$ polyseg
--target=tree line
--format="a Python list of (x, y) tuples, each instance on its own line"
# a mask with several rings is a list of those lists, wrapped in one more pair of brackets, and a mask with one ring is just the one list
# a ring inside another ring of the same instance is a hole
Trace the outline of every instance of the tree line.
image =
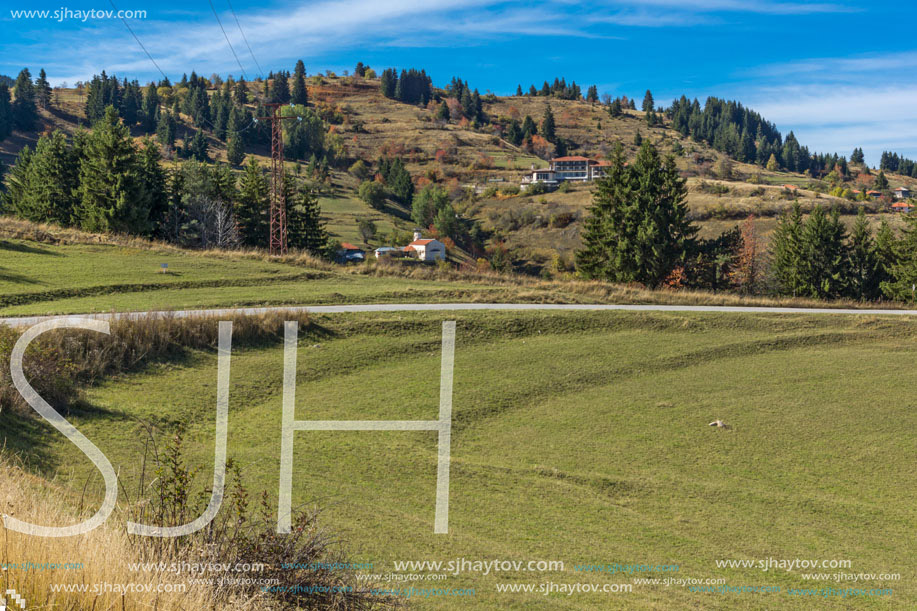
[(825, 299), (877, 300), (882, 299), (913, 300), (917, 281), (917, 218), (906, 217), (907, 226), (899, 237), (885, 220), (873, 231), (862, 207), (850, 232), (841, 221), (838, 208), (815, 207), (806, 219), (797, 200), (780, 219), (767, 250), (758, 236), (752, 218), (712, 239), (697, 238), (698, 227), (689, 220), (685, 202), (686, 182), (680, 175), (671, 156), (662, 159), (650, 140), (644, 140), (635, 159), (629, 165), (619, 143), (612, 152), (605, 177), (597, 181), (596, 194), (583, 228), (583, 247), (576, 255), (577, 272), (581, 277), (621, 283), (637, 283), (653, 288), (664, 286)]
[[(60, 130), (40, 137), (34, 149), (24, 146), (6, 177), (6, 188), (0, 200), (1, 212), (36, 222), (49, 222), (95, 232), (116, 232), (163, 239), (188, 247), (266, 246), (268, 233), (269, 183), (264, 171), (253, 157), (245, 168), (240, 181), (226, 164), (207, 165), (191, 159), (170, 170), (162, 166), (160, 146), (148, 136), (137, 146), (114, 107), (108, 106), (91, 130), (78, 130), (70, 139)], [(287, 196), (289, 244), (317, 255), (325, 255), (329, 247), (328, 235), (320, 218), (320, 208), (310, 186), (287, 176), (284, 188)]]
[(894, 153), (883, 151), (880, 161), (879, 169), (897, 173), (917, 179), (917, 161), (912, 160)]

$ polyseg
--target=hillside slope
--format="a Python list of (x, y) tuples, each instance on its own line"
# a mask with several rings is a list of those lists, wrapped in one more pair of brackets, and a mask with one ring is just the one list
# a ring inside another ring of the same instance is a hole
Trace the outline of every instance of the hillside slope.
[[(570, 192), (528, 197), (513, 192), (526, 170), (533, 166), (545, 168), (549, 151), (527, 151), (504, 140), (499, 129), (487, 124), (476, 128), (466, 121), (438, 121), (434, 102), (426, 108), (389, 99), (381, 95), (378, 79), (315, 76), (308, 78), (310, 104), (332, 120), (327, 131), (340, 137), (347, 160), (363, 160), (371, 169), (381, 156), (403, 157), (417, 187), (433, 182), (443, 185), (455, 200), (457, 213), (480, 222), (489, 235), (498, 237), (523, 265), (536, 271), (556, 259), (569, 270), (573, 251), (579, 247), (580, 224), (591, 201), (590, 185), (575, 186)], [(556, 120), (557, 135), (568, 143), (570, 153), (603, 159), (615, 142), (622, 142), (629, 157), (635, 155), (637, 134), (654, 142), (662, 152), (673, 154), (689, 185), (688, 204), (705, 237), (715, 235), (751, 214), (757, 215), (760, 232), (766, 237), (776, 216), (796, 198), (806, 211), (816, 205), (837, 206), (851, 215), (864, 206), (874, 220), (891, 217), (887, 202), (855, 202), (829, 195), (830, 183), (799, 174), (771, 171), (752, 164), (725, 162), (726, 156), (675, 131), (666, 119), (661, 126), (648, 127), (641, 111), (627, 110), (619, 117), (611, 117), (602, 104), (537, 96), (483, 96), (483, 111), (498, 125), (529, 116), (538, 124), (549, 105)], [(368, 240), (368, 246), (377, 246), (414, 228), (408, 207), (390, 200), (382, 210), (373, 209), (356, 195), (360, 180), (341, 167), (332, 169), (321, 187), (320, 201), (325, 222), (334, 238), (358, 243), (363, 241), (357, 227), (361, 219), (373, 220), (380, 238)], [(57, 128), (72, 133), (85, 119), (83, 94), (74, 89), (57, 91), (55, 105), (42, 112), (42, 132)], [(34, 144), (37, 134), (16, 133), (0, 144), (0, 158), (9, 165), (22, 145)], [(226, 161), (226, 144), (208, 136), (213, 160)], [(889, 174), (891, 186), (907, 186), (917, 192), (917, 179)], [(178, 141), (194, 133), (190, 117), (182, 116)], [(267, 164), (270, 151), (254, 145), (247, 152)], [(288, 172), (301, 176), (302, 166), (288, 159)], [(261, 86), (255, 82), (248, 84), (252, 100), (257, 96)], [(869, 185), (869, 179), (850, 184), (855, 190)], [(467, 260), (468, 253), (454, 251), (459, 260)], [(464, 194), (472, 188), (477, 194), (471, 201)]]

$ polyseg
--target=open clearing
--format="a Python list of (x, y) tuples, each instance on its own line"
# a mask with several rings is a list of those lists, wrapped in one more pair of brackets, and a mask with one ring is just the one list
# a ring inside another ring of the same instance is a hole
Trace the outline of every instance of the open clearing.
[[(915, 605), (913, 535), (917, 520), (914, 479), (915, 412), (914, 324), (907, 319), (877, 316), (607, 312), (318, 314), (300, 335), (296, 419), (435, 419), (439, 396), (439, 329), (442, 319), (457, 320), (449, 536), (433, 535), (437, 438), (430, 432), (297, 432), (294, 449), (293, 504), (316, 503), (326, 508), (325, 523), (344, 536), (353, 560), (369, 561), (389, 573), (395, 560), (563, 560), (564, 572), (462, 574), (421, 587), (475, 587), (475, 596), (461, 599), (462, 607), (535, 609), (812, 608), (812, 598), (789, 596), (788, 588), (836, 587), (893, 588), (893, 596), (856, 598), (857, 608), (911, 608)], [(72, 411), (70, 420), (108, 455), (129, 490), (136, 491), (145, 420), (168, 432), (177, 422), (186, 422), (189, 457), (202, 485), (212, 478), (216, 356), (197, 351), (188, 358), (112, 379), (87, 391), (86, 402)], [(278, 347), (234, 350), (230, 394), (229, 455), (245, 465), (244, 478), (253, 491), (265, 490), (276, 503), (280, 433), (282, 350)], [(637, 577), (724, 578), (730, 586), (780, 586), (782, 593), (700, 594), (679, 586), (634, 585), (631, 594), (497, 594), (497, 583), (632, 583), (629, 576), (574, 572), (576, 563), (679, 564), (678, 575), (642, 575)], [(90, 496), (101, 484), (91, 464), (64, 439), (41, 424), (15, 427), (3, 420), (7, 444), (26, 450), (44, 475), (70, 482), (77, 499), (88, 477)], [(852, 573), (901, 573), (901, 581), (845, 584), (805, 581), (797, 571), (716, 568), (716, 559), (850, 559)], [(422, 608), (455, 608), (456, 600), (429, 598)], [(851, 600), (818, 599), (819, 608), (850, 608)], [(727, 431), (706, 426), (717, 418), (733, 427)]]

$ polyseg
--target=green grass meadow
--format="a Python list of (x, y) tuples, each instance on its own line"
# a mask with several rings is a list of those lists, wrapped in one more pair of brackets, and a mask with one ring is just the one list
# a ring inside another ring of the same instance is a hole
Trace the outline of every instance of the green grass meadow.
[[(377, 572), (388, 573), (397, 560), (562, 560), (563, 572), (460, 573), (443, 581), (412, 583), (416, 587), (475, 588), (474, 597), (415, 599), (416, 608), (533, 609), (904, 609), (917, 607), (914, 546), (917, 517), (914, 450), (917, 439), (915, 328), (907, 319), (868, 316), (602, 313), (353, 314), (318, 316), (300, 334), (296, 401), (297, 419), (435, 419), (438, 415), (441, 322), (457, 320), (455, 361), (449, 535), (433, 535), (437, 441), (434, 432), (296, 432), (294, 448), (293, 504), (324, 507), (324, 523), (342, 537), (351, 560), (373, 562)], [(146, 421), (165, 433), (184, 422), (189, 455), (202, 487), (212, 478), (217, 356), (197, 351), (186, 358), (110, 379), (90, 388), (69, 419), (108, 455), (129, 492), (137, 490)], [(276, 347), (234, 350), (230, 387), (229, 455), (244, 465), (245, 485), (277, 502), (283, 349)], [(729, 586), (780, 586), (781, 593), (698, 593), (681, 586), (637, 585), (628, 593), (529, 594), (496, 592), (497, 583), (632, 583), (633, 576), (575, 572), (574, 564), (679, 564), (678, 573), (636, 577), (724, 578)], [(24, 450), (43, 474), (80, 491), (99, 492), (101, 479), (86, 458), (57, 433), (38, 425), (6, 432), (6, 443)], [(901, 581), (851, 584), (804, 581), (798, 571), (716, 568), (716, 559), (850, 559), (850, 573), (900, 573)], [(892, 596), (815, 598), (789, 596), (789, 588), (893, 588)], [(717, 418), (729, 424), (728, 431), (707, 426)]]

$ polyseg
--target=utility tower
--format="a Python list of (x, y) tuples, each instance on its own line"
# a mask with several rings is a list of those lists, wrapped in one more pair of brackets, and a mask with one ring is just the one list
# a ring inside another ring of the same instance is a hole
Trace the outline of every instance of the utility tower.
[(266, 103), (264, 107), (272, 109), (270, 116), (258, 118), (271, 121), (271, 183), (269, 233), (269, 250), (271, 255), (283, 255), (287, 253), (287, 228), (286, 205), (284, 193), (284, 161), (282, 119), (301, 119), (295, 116), (282, 116), (280, 112), (281, 103)]

